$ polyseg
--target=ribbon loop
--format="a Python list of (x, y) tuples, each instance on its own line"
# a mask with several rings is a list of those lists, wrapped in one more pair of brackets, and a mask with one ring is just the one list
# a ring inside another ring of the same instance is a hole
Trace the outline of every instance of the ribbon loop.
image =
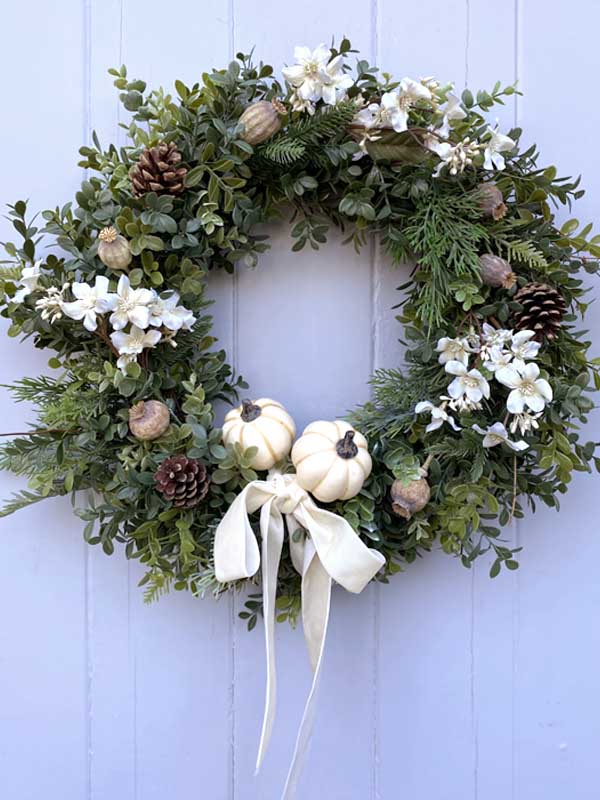
[[(251, 577), (258, 571), (261, 561), (258, 544), (249, 520), (249, 515), (260, 508), (263, 598), (267, 671), (265, 709), (256, 767), (258, 771), (267, 748), (275, 719), (276, 677), (274, 646), (275, 607), (278, 572), (284, 536), (284, 515), (287, 523), (293, 567), (302, 575), (302, 613), (304, 633), (310, 662), (314, 677), (305, 708), (282, 800), (292, 800), (310, 739), (315, 712), (315, 703), (328, 624), (332, 579), (354, 594), (361, 592), (386, 561), (381, 554), (367, 547), (344, 518), (317, 506), (307, 492), (298, 485), (294, 475), (274, 473), (265, 481), (255, 481), (248, 484), (236, 498), (221, 521), (215, 533), (214, 552), (216, 579), (224, 583)], [(310, 534), (297, 540), (293, 535), (298, 526)]]

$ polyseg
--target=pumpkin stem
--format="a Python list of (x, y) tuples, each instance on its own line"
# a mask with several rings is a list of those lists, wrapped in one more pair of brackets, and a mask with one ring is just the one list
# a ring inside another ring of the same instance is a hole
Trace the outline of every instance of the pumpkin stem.
[(343, 438), (338, 441), (336, 445), (337, 454), (342, 458), (347, 459), (355, 458), (358, 453), (358, 447), (353, 441), (356, 431), (350, 430), (346, 432)]
[(242, 409), (241, 418), (245, 423), (251, 422), (258, 418), (262, 413), (261, 408), (250, 400), (247, 399), (242, 401)]

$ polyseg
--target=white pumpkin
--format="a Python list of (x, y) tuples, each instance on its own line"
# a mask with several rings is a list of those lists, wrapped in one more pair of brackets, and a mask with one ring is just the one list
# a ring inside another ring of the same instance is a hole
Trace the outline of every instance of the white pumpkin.
[(289, 454), (296, 432), (294, 421), (281, 404), (271, 399), (263, 398), (255, 401), (244, 400), (242, 405), (231, 411), (226, 415), (223, 427), (223, 440), (225, 445), (239, 444), (242, 448), (257, 447), (258, 451), (252, 460), (251, 467), (257, 470), (268, 470)]
[(308, 425), (294, 445), (291, 456), (296, 472), (296, 479), (299, 485), (320, 501), (327, 503), (337, 500), (347, 500), (358, 494), (372, 469), (372, 463), (366, 438), (345, 421), (317, 421)]

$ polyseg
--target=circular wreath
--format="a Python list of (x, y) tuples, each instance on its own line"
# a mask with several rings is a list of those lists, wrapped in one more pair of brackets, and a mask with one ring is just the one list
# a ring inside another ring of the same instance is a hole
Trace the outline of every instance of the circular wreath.
[[(289, 470), (292, 434), (287, 413), (274, 402), (249, 400), (243, 380), (233, 374), (224, 352), (215, 349), (205, 290), (209, 271), (254, 265), (268, 245), (256, 226), (290, 214), (295, 250), (323, 245), (330, 224), (344, 230), (357, 249), (374, 235), (395, 264), (412, 263), (411, 281), (403, 286), (399, 318), (407, 344), (405, 369), (378, 370), (372, 378), (373, 398), (338, 426), (337, 452), (325, 457), (353, 460), (367, 438), (371, 461), (360, 478), (343, 476), (347, 489), (322, 492), (319, 504), (344, 517), (367, 544), (385, 556), (381, 582), (438, 543), (468, 567), (482, 552), (494, 551), (491, 574), (518, 567), (514, 550), (501, 540), (500, 529), (537, 499), (555, 508), (574, 471), (591, 471), (595, 444), (580, 442), (578, 431), (593, 405), (588, 392), (600, 388), (599, 359), (590, 360), (585, 332), (578, 330), (587, 292), (578, 273), (597, 273), (600, 239), (573, 219), (557, 228), (552, 208), (580, 197), (579, 181), (557, 177), (555, 167), (539, 168), (535, 147), (519, 149), (520, 129), (503, 132), (486, 121), (485, 112), (517, 91), (514, 86), (458, 96), (433, 79), (396, 81), (361, 59), (350, 67), (351, 44), (344, 38), (338, 48), (296, 49), (294, 65), (284, 68), (285, 86), (273, 77), (273, 69), (242, 54), (226, 69), (206, 74), (191, 88), (176, 80), (175, 96), (128, 78), (125, 67), (109, 71), (132, 120), (126, 127), (131, 144), (103, 149), (97, 137), (80, 151), (87, 176), (73, 202), (43, 213), (43, 228), (30, 219), (23, 200), (8, 208), (21, 244), (8, 243), (0, 283), (3, 316), (10, 320), (9, 336), (32, 337), (36, 347), (55, 351), (49, 363), (57, 375), (23, 378), (10, 388), (16, 400), (37, 403), (39, 424), (2, 444), (0, 467), (29, 477), (30, 487), (5, 505), (4, 515), (50, 496), (92, 491), (77, 513), (85, 523), (84, 538), (111, 555), (117, 542), (148, 568), (142, 582), (149, 601), (172, 586), (199, 594), (226, 589), (216, 581), (212, 554), (215, 530), (236, 495), (272, 463), (260, 457), (266, 445), (283, 471)], [(280, 621), (298, 614), (300, 582), (286, 545), (278, 583)], [(234, 402), (242, 389), (245, 403), (230, 419), (225, 445), (213, 408), (215, 401)], [(260, 603), (252, 599), (243, 613), (253, 627)], [(52, 237), (54, 250), (40, 252), (45, 237)], [(244, 443), (245, 424), (260, 425)]]

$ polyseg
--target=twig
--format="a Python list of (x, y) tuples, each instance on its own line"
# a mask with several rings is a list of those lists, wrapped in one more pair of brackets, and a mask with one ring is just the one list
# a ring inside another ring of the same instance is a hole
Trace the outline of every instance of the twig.
[(97, 330), (96, 329), (96, 334), (110, 349), (112, 353), (118, 357), (120, 355), (118, 350), (114, 345), (108, 334), (106, 325), (106, 321), (104, 319), (100, 319)]
[(429, 454), (426, 459), (422, 467), (420, 468), (424, 478), (427, 475), (429, 467), (434, 458), (433, 454)]
[(59, 433), (64, 434), (74, 434), (81, 431), (77, 429), (47, 428), (45, 429), (33, 429), (28, 431), (10, 432), (5, 432), (7, 433), (0, 432), (0, 437), (6, 437), (27, 436), (49, 434), (55, 434)]

